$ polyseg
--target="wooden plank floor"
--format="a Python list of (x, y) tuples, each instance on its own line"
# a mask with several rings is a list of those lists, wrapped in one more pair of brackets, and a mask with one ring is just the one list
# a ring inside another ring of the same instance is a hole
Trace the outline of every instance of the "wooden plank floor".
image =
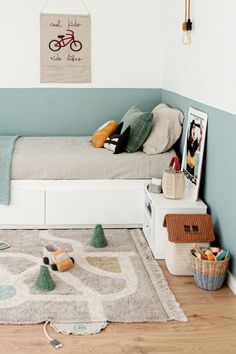
[[(181, 323), (174, 321), (163, 324), (111, 324), (102, 332), (96, 335), (79, 337), (75, 336), (55, 335), (63, 344), (63, 348), (57, 351), (60, 353), (75, 354), (86, 354), (93, 353), (102, 354), (131, 353), (144, 354), (161, 353), (214, 354), (218, 353), (231, 354), (236, 354), (236, 296), (226, 287), (216, 292), (208, 292), (197, 288), (194, 283), (192, 277), (175, 277), (168, 274), (164, 262), (160, 262), (162, 268), (166, 276), (171, 287), (189, 319), (188, 323)], [(0, 354), (30, 354), (55, 353), (56, 351), (49, 344), (43, 333), (42, 325), (20, 326), (12, 326), (0, 325)]]

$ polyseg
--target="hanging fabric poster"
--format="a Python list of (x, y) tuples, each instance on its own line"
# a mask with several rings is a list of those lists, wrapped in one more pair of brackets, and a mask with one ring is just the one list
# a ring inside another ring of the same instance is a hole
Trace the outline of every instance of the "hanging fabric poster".
[[(41, 76), (40, 81), (43, 83), (87, 83), (91, 82), (91, 29), (90, 16), (83, 4), (79, 4), (83, 7), (77, 8), (76, 12), (81, 10), (81, 13), (71, 13), (71, 8), (75, 12), (74, 7), (68, 7), (70, 0), (48, 0), (40, 15), (41, 53)], [(67, 7), (70, 12), (59, 13), (64, 9), (65, 12)], [(51, 13), (53, 9), (56, 13)]]

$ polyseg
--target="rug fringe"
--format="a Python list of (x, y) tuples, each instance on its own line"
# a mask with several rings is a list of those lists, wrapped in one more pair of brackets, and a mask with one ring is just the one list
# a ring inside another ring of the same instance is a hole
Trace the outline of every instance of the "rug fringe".
[(154, 259), (150, 249), (144, 236), (140, 229), (136, 229), (134, 230), (130, 230), (131, 235), (134, 242), (141, 258), (146, 268), (153, 285), (156, 291), (158, 297), (167, 315), (167, 320), (177, 320), (183, 322), (187, 322), (188, 320), (170, 288), (166, 279), (158, 263)]

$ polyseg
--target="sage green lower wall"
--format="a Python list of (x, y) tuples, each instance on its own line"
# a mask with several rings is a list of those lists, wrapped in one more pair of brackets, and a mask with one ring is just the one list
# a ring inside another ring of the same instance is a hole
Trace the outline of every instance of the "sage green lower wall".
[[(236, 146), (236, 115), (231, 114), (190, 99), (169, 91), (162, 90), (161, 95), (161, 101), (178, 108), (184, 112), (186, 118), (188, 114), (189, 105), (190, 106), (208, 113), (208, 125), (203, 173), (201, 184), (200, 196), (206, 203), (213, 218), (215, 232), (217, 237), (217, 241), (223, 247), (229, 250), (232, 256), (231, 269), (232, 273), (236, 276), (236, 187), (236, 164), (235, 160)], [(185, 119), (185, 124), (180, 146), (182, 152), (187, 119)]]
[(102, 124), (107, 120), (112, 119), (120, 120), (123, 115), (132, 105), (136, 104), (143, 110), (150, 110), (160, 103), (161, 89), (145, 89), (87, 88), (27, 88), (25, 89), (0, 89), (0, 134), (17, 134), (25, 136), (74, 135), (90, 135)]

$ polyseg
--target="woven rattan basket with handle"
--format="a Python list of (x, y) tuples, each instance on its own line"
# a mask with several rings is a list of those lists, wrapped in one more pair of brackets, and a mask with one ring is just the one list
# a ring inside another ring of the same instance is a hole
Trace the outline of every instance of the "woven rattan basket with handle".
[(194, 256), (193, 253), (193, 248), (190, 252), (191, 261), (193, 270), (193, 273), (196, 285), (201, 288), (207, 290), (217, 290), (221, 288), (225, 280), (226, 275), (229, 264), (230, 257), (228, 257), (224, 260), (220, 261), (214, 261), (202, 260)]
[(168, 169), (164, 171), (162, 181), (162, 185), (163, 193), (166, 198), (173, 199), (179, 199), (183, 198), (185, 187), (185, 180), (184, 175), (182, 171), (180, 171), (180, 165), (178, 157), (173, 157), (170, 162), (170, 164)]

